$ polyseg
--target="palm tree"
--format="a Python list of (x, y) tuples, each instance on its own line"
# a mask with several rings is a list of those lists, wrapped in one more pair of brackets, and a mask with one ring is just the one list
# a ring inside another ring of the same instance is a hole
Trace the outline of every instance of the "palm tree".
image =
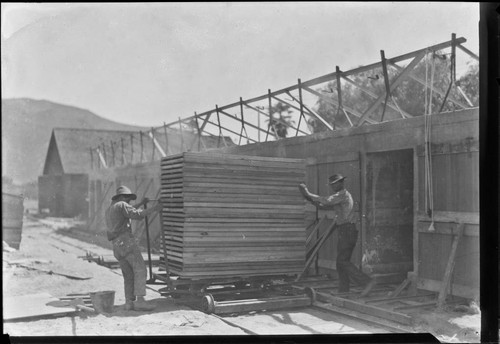
[[(268, 128), (272, 130), (279, 138), (286, 138), (288, 134), (288, 127), (295, 123), (295, 121), (291, 120), (291, 115), (288, 115), (292, 112), (289, 105), (280, 102), (273, 106), (271, 106), (270, 113), (271, 118), (267, 120), (268, 124)], [(278, 118), (274, 118), (274, 114), (278, 113)], [(286, 112), (288, 114), (282, 114)]]

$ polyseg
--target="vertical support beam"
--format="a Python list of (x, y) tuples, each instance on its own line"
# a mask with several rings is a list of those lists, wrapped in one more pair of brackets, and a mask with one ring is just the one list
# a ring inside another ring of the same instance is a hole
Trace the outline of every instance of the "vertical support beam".
[(248, 134), (245, 127), (243, 105), (243, 101), (241, 96), (240, 98), (240, 106), (241, 124), (241, 130), (239, 140), (239, 145), (241, 144), (241, 140), (243, 132), (244, 129), (248, 142)]
[(258, 134), (258, 142), (261, 142), (261, 129), (260, 131), (261, 125), (261, 116), (260, 112), (256, 113), (258, 114), (258, 129), (259, 127)]
[(451, 52), (451, 66), (452, 78), (452, 82), (455, 83), (456, 81), (456, 34), (454, 33), (452, 33)]
[(219, 111), (217, 103), (215, 106), (216, 110), (216, 114), (218, 123), (218, 127), (219, 131), (217, 147), (218, 149), (220, 146), (220, 142), (222, 133), (220, 121), (220, 118)]
[(194, 112), (194, 117), (197, 130), (198, 144), (197, 150), (198, 152), (201, 151), (201, 136), (200, 127), (198, 121), (198, 117), (196, 112)]
[(276, 140), (279, 140), (274, 123), (274, 118), (272, 114), (272, 100), (271, 91), (272, 90), (268, 89), (268, 103), (269, 121), (268, 129), (266, 135), (266, 143), (267, 141), (270, 127), (274, 128), (273, 129), (274, 135)]
[(134, 147), (133, 140), (133, 133), (129, 136), (131, 136), (131, 164), (133, 164)]
[(386, 110), (388, 99), (391, 94), (389, 79), (387, 68), (386, 60), (384, 50), (380, 51), (381, 56), (381, 60), (383, 72), (384, 82), (386, 90), (386, 95), (384, 103), (383, 112), (381, 118), (381, 122), (383, 122)]
[(181, 144), (181, 152), (184, 152), (184, 144), (183, 131), (182, 126), (181, 119), (182, 118), (178, 117), (178, 121), (180, 130)]
[[(343, 113), (350, 125), (350, 128), (354, 126), (351, 119), (350, 118), (346, 112), (345, 112), (342, 100), (341, 79), (342, 72), (341, 71), (339, 67), (340, 66), (336, 66), (336, 76), (337, 84), (338, 104), (338, 109), (337, 116), (340, 111)], [(335, 122), (336, 120), (334, 118), (333, 129), (335, 129)]]
[(122, 136), (121, 140), (121, 144), (122, 156), (122, 165), (125, 165), (126, 161), (125, 155), (124, 152), (124, 140)]
[(155, 146), (156, 141), (155, 143), (154, 133), (154, 129), (155, 128), (151, 127), (151, 131), (149, 136), (151, 137), (152, 141), (152, 160), (150, 161), (154, 161), (155, 152), (156, 144)]
[(165, 121), (163, 126), (164, 128), (164, 132), (166, 144), (166, 150), (167, 154), (171, 153), (171, 152), (168, 141), (167, 127)]
[(242, 121), (241, 122), (241, 129), (239, 134), (239, 138), (238, 145), (241, 145), (241, 141), (243, 133), (244, 128), (243, 115), (242, 103), (242, 99), (240, 96), (240, 113)]
[(303, 104), (302, 91), (301, 80), (299, 77), (298, 82), (299, 101), (300, 109), (300, 114), (299, 121), (297, 126), (296, 135), (297, 136), (299, 131), (302, 118), (305, 120), (304, 115), (304, 109)]
[(115, 152), (114, 145), (112, 140), (110, 140), (110, 143), (112, 155), (112, 162), (113, 166), (116, 166), (115, 159)]
[(456, 34), (452, 32), (451, 48), (452, 50), (450, 58), (450, 82), (446, 93), (444, 97), (441, 105), (439, 111), (439, 113), (441, 113), (447, 101), (450, 92), (452, 87), (455, 83), (456, 82), (455, 67), (455, 61), (456, 47), (455, 49), (456, 41)]
[(202, 132), (202, 131), (199, 124), (198, 120), (198, 116), (196, 112), (195, 113), (195, 119), (198, 132), (198, 151), (201, 151), (201, 144), (205, 150), (206, 148), (206, 147), (203, 141)]
[(367, 174), (366, 163), (366, 153), (364, 145), (359, 152), (360, 178), (360, 227), (360, 238), (361, 258), (360, 267), (362, 270), (362, 262), (363, 254), (366, 249), (367, 227), (366, 221), (367, 203), (367, 194), (366, 196), (367, 184), (366, 186), (367, 179), (366, 172)]
[(419, 209), (419, 158), (417, 154), (417, 149), (413, 147), (413, 270), (413, 274), (415, 277), (411, 282), (410, 290), (416, 293), (417, 289), (417, 284), (419, 272), (419, 263), (420, 259), (419, 244), (418, 218), (417, 214)]
[(139, 131), (140, 137), (140, 144), (141, 150), (140, 159), (140, 163), (142, 163), (143, 159), (143, 135), (142, 131)]
[[(319, 165), (315, 159), (316, 163), (315, 165), (316, 175), (316, 194), (320, 196), (320, 172)], [(315, 259), (315, 266), (314, 268), (315, 274), (319, 274), (319, 259)], [(315, 207), (315, 213), (316, 221), (319, 221), (319, 211), (318, 207)], [(319, 242), (320, 235), (319, 232), (319, 228), (316, 234), (316, 241)], [(318, 256), (319, 258), (319, 253)]]
[(93, 163), (93, 154), (91, 146), (89, 149), (90, 153), (91, 170), (95, 169), (94, 168)]

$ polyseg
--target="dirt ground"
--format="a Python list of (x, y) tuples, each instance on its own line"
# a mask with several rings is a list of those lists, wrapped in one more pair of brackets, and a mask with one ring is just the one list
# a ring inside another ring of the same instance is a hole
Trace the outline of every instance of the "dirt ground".
[[(297, 309), (269, 312), (254, 312), (249, 314), (220, 318), (174, 303), (173, 299), (161, 296), (156, 290), (163, 286), (149, 286), (146, 299), (158, 306), (151, 312), (125, 311), (123, 307), (124, 299), (122, 276), (119, 269), (110, 269), (79, 258), (89, 251), (98, 255), (112, 254), (109, 248), (98, 246), (99, 238), (78, 239), (64, 234), (64, 229), (75, 225), (74, 221), (51, 218), (39, 219), (29, 216), (24, 218), (23, 235), (20, 250), (3, 250), (3, 298), (46, 292), (57, 298), (74, 293), (86, 293), (94, 291), (111, 290), (116, 291), (114, 312), (108, 316), (84, 311), (57, 317), (34, 318), (4, 323), (4, 334), (15, 336), (126, 336), (213, 335), (243, 335), (344, 334), (387, 333), (388, 331), (370, 326), (365, 323), (349, 319), (344, 319), (330, 313), (312, 309)], [(429, 332), (444, 342), (479, 342), (480, 314), (452, 313), (427, 313), (415, 328), (415, 332)], [(40, 270), (50, 271), (90, 278), (86, 279), (74, 279), (54, 274), (49, 274)]]

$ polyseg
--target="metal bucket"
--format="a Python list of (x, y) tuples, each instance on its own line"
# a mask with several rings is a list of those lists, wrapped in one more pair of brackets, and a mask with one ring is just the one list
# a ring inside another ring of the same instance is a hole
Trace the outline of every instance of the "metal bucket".
[(98, 292), (91, 292), (90, 297), (94, 308), (96, 312), (101, 313), (113, 313), (115, 295), (115, 291), (100, 291)]

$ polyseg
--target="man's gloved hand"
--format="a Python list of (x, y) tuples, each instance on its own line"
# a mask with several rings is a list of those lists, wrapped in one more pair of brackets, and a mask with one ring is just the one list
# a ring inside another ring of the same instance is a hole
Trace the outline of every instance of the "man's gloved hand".
[(149, 201), (150, 203), (150, 199), (148, 197), (144, 197), (140, 203), (142, 204), (140, 205), (144, 205), (148, 203)]
[(309, 200), (310, 199), (309, 192), (306, 185), (304, 183), (300, 183), (302, 184), (299, 184), (299, 190), (303, 196), (305, 198)]

